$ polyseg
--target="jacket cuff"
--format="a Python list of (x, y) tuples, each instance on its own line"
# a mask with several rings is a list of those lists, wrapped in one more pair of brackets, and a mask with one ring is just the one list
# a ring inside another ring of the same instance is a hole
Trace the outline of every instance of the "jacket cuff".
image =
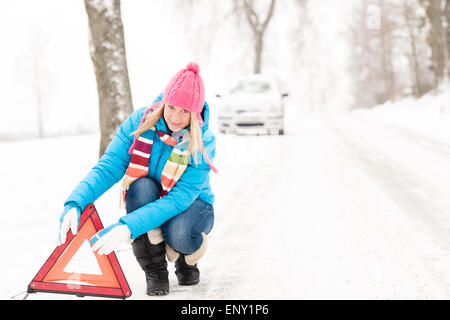
[(134, 226), (137, 226), (139, 223), (139, 219), (136, 215), (128, 214), (119, 219), (119, 222), (122, 223), (126, 224), (129, 229), (130, 229), (131, 233), (131, 239), (133, 239), (133, 240), (140, 235), (144, 233), (145, 233), (145, 231), (143, 232)]
[(75, 207), (79, 209), (80, 213), (82, 212), (81, 207), (77, 202), (73, 201), (66, 201), (64, 204), (65, 209), (67, 207), (71, 209)]

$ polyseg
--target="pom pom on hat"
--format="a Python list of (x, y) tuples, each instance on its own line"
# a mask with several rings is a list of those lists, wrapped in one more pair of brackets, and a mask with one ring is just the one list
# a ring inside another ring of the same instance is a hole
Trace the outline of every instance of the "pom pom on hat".
[(200, 66), (196, 63), (195, 62), (191, 62), (187, 65), (186, 69), (191, 71), (195, 73), (195, 74), (199, 74), (200, 70)]

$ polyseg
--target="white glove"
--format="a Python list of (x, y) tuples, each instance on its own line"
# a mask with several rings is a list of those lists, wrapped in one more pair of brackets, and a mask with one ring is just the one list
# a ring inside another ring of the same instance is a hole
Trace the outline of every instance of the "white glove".
[(110, 225), (109, 227), (108, 227), (101, 230), (94, 235), (88, 242), (92, 245), (92, 250), (97, 252), (100, 255), (104, 254), (106, 255), (110, 253), (114, 250), (118, 248), (123, 242), (131, 243), (131, 232), (127, 225), (121, 222)]
[(66, 206), (63, 212), (60, 217), (60, 222), (58, 234), (57, 244), (58, 246), (66, 242), (66, 236), (70, 228), (74, 236), (78, 231), (78, 227), (79, 219), (81, 214), (81, 210), (77, 207)]

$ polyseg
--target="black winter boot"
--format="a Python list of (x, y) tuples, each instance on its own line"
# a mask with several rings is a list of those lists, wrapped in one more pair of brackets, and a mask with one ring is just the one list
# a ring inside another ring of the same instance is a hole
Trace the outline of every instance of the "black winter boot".
[(177, 277), (179, 285), (183, 286), (194, 285), (199, 283), (200, 277), (200, 272), (198, 268), (197, 269), (197, 264), (193, 265), (190, 265), (185, 262), (185, 258), (183, 254), (180, 254), (179, 258), (175, 261), (175, 269), (176, 269), (175, 273)]
[(147, 285), (147, 294), (151, 296), (158, 295), (167, 295), (169, 292), (169, 283), (165, 248), (165, 241), (155, 245), (151, 244), (146, 233), (138, 237), (133, 241), (132, 246), (133, 252), (139, 264), (145, 273)]

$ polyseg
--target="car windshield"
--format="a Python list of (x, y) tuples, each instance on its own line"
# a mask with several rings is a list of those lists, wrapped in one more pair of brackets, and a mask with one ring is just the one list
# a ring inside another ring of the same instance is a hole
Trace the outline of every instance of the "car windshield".
[(237, 93), (265, 93), (271, 91), (271, 86), (270, 82), (264, 81), (254, 81), (249, 80), (245, 81), (239, 81), (237, 85), (236, 86), (232, 88), (230, 92), (234, 94)]

